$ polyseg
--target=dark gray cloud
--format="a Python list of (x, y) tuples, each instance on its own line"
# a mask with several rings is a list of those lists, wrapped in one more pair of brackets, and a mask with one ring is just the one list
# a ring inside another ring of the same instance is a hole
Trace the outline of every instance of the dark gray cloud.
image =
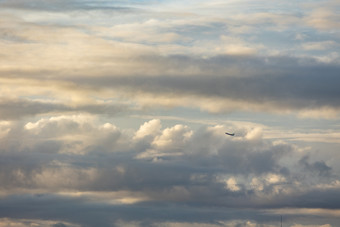
[[(179, 204), (165, 203), (144, 203), (132, 205), (106, 205), (89, 201), (84, 198), (71, 198), (46, 194), (26, 195), (13, 196), (2, 199), (0, 205), (1, 216), (20, 219), (25, 218), (30, 218), (52, 220), (62, 220), (69, 223), (79, 224), (82, 226), (100, 226), (107, 227), (122, 226), (117, 224), (122, 221), (129, 222), (137, 222), (139, 226), (157, 226), (157, 224), (164, 222), (178, 222), (215, 224), (218, 225), (220, 221), (241, 220), (250, 220), (259, 224), (279, 224), (280, 216), (277, 214), (273, 214), (257, 209), (235, 209), (216, 207), (210, 207), (184, 206)], [(313, 215), (306, 216), (295, 214), (284, 215), (284, 224), (292, 224), (297, 220), (311, 224), (324, 224), (323, 220)], [(332, 224), (336, 227), (337, 219), (333, 217), (327, 217), (327, 223)]]
[[(122, 219), (123, 220), (135, 221), (137, 220), (141, 221), (145, 224), (147, 223), (151, 224), (155, 221), (172, 220), (191, 221), (195, 216), (198, 220), (202, 220), (210, 215), (214, 215), (214, 218), (208, 218), (212, 221), (217, 217), (222, 217), (222, 212), (217, 211), (216, 213), (193, 208), (193, 210), (187, 209), (178, 205), (177, 209), (172, 209), (171, 204), (143, 204), (131, 206), (119, 205), (108, 205), (92, 203), (83, 199), (75, 199), (50, 195), (21, 195), (19, 196), (14, 196), (3, 199), (0, 206), (1, 214), (6, 217), (17, 218), (36, 218), (38, 219), (42, 217), (54, 220), (62, 219), (68, 221), (82, 224), (82, 226), (115, 226), (115, 221)], [(30, 204), (35, 206), (28, 206), (23, 204)]]
[[(59, 72), (49, 72), (49, 76), (53, 83), (66, 82), (73, 84), (72, 90), (81, 91), (78, 96), (86, 100), (87, 91), (100, 97), (102, 90), (113, 92), (112, 96), (123, 98), (134, 104), (144, 104), (144, 93), (160, 99), (156, 102), (147, 101), (148, 106), (159, 108), (162, 104), (167, 105), (167, 99), (178, 99), (178, 102), (173, 101), (172, 105), (187, 106), (187, 102), (182, 101), (181, 97), (195, 100), (194, 105), (199, 108), (207, 110), (206, 97), (210, 100), (216, 99), (216, 103), (210, 102), (214, 106), (213, 110), (219, 111), (244, 110), (250, 105), (258, 111), (281, 112), (287, 110), (297, 111), (314, 110), (332, 110), (333, 116), (340, 108), (340, 92), (338, 88), (340, 84), (340, 78), (338, 74), (340, 67), (336, 62), (324, 63), (311, 58), (285, 57), (226, 56), (218, 56), (205, 59), (186, 56), (172, 56), (164, 57), (154, 56), (135, 57), (128, 60), (133, 64), (145, 65), (145, 69), (140, 69), (141, 73), (131, 72), (124, 76), (101, 73), (94, 75), (87, 75), (83, 77), (61, 76)], [(10, 103), (6, 101), (1, 102), (3, 115), (8, 118), (20, 117), (21, 113), (18, 109), (25, 104), (27, 108), (22, 110), (32, 115), (42, 112), (49, 112), (56, 108), (62, 111), (84, 111), (92, 113), (114, 113), (122, 107), (107, 105), (81, 105), (71, 108), (62, 104), (51, 104), (34, 102), (26, 100), (15, 100)], [(32, 79), (33, 75), (25, 72), (12, 72), (17, 76)], [(230, 102), (237, 103), (230, 107)], [(46, 77), (39, 73), (39, 77)], [(59, 89), (63, 89), (61, 84)], [(163, 103), (162, 98), (166, 99)]]
[(340, 193), (338, 189), (313, 189), (301, 194), (298, 194), (287, 197), (285, 197), (282, 201), (281, 206), (293, 207), (306, 208), (324, 208), (334, 210), (332, 209), (337, 210), (340, 208), (339, 204), (340, 200), (339, 197)]
[(327, 165), (324, 161), (317, 161), (313, 163), (310, 163), (308, 162), (309, 156), (304, 156), (299, 162), (305, 169), (313, 174), (315, 174), (320, 177), (329, 177), (331, 176), (332, 168)]
[(36, 101), (32, 101), (28, 99), (1, 99), (0, 102), (0, 118), (4, 120), (15, 119), (16, 119), (27, 116), (33, 116), (37, 114), (48, 113), (55, 111), (71, 111), (71, 108), (68, 107), (62, 104), (54, 104), (43, 102)]
[(55, 224), (54, 224), (50, 227), (66, 227), (68, 226), (63, 223), (57, 223)]
[(157, 62), (164, 67), (164, 70), (175, 67), (184, 71), (190, 67), (199, 69), (200, 74), (196, 75), (180, 75), (180, 70), (172, 75), (162, 76), (152, 76), (142, 75), (125, 77), (113, 76), (97, 77), (94, 79), (89, 79), (73, 80), (79, 84), (90, 84), (93, 86), (117, 88), (121, 88), (136, 94), (143, 92), (150, 93), (156, 95), (170, 95), (174, 96), (183, 95), (194, 95), (201, 97), (228, 99), (235, 101), (257, 104), (267, 104), (278, 109), (316, 109), (322, 107), (332, 107), (338, 109), (340, 106), (339, 98), (340, 94), (339, 88), (340, 80), (338, 73), (340, 69), (338, 64), (332, 63), (322, 63), (315, 60), (306, 58), (280, 57), (263, 57), (265, 58), (242, 56), (238, 57), (232, 56), (221, 56), (208, 59), (197, 59), (184, 56), (175, 56), (157, 59), (148, 59)]

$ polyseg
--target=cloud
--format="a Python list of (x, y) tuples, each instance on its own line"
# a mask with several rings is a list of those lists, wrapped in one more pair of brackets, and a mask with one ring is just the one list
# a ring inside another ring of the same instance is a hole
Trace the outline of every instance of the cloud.
[[(71, 109), (64, 105), (60, 104), (55, 104), (46, 102), (32, 101), (28, 99), (6, 99), (6, 98), (0, 100), (0, 107), (1, 109), (0, 114), (0, 118), (3, 119), (9, 120), (10, 119), (17, 119), (26, 116), (33, 116), (37, 114), (48, 113), (55, 111), (71, 111)], [(26, 108), (21, 108), (24, 106)]]
[(340, 26), (339, 20), (339, 16), (336, 12), (338, 5), (333, 5), (335, 4), (331, 2), (333, 1), (326, 1), (326, 4), (322, 7), (315, 9), (305, 18), (306, 23), (311, 26), (321, 30), (327, 30), (338, 29)]
[[(335, 73), (339, 71), (338, 56), (333, 50), (337, 42), (334, 36), (325, 37), (313, 30), (304, 36), (304, 40), (295, 40), (296, 35), (306, 25), (304, 19), (314, 12), (297, 13), (306, 9), (297, 3), (297, 12), (288, 10), (291, 5), (282, 3), (283, 11), (265, 1), (270, 12), (264, 13), (257, 6), (250, 12), (243, 10), (250, 4), (258, 5), (260, 3), (238, 2), (227, 3), (213, 2), (208, 4), (201, 2), (193, 7), (193, 2), (171, 4), (167, 2), (141, 3), (137, 7), (150, 6), (149, 11), (139, 11), (138, 15), (128, 13), (122, 9), (132, 7), (132, 2), (114, 4), (106, 2), (61, 1), (52, 1), (48, 6), (41, 1), (2, 1), (3, 7), (16, 13), (9, 17), (6, 11), (2, 9), (0, 17), (7, 22), (0, 24), (3, 31), (0, 35), (4, 42), (0, 43), (3, 49), (2, 58), (4, 63), (1, 67), (4, 97), (10, 95), (16, 100), (24, 96), (47, 96), (58, 103), (60, 109), (67, 108), (66, 103), (90, 105), (94, 103), (94, 97), (124, 102), (137, 107), (191, 106), (206, 111), (218, 113), (236, 110), (246, 111), (253, 110), (272, 113), (293, 112), (303, 117), (308, 116), (316, 118), (338, 118), (339, 107), (337, 87), (338, 79)], [(221, 8), (230, 10), (231, 5), (239, 9), (227, 16), (209, 17), (210, 10), (215, 10)], [(37, 105), (36, 112), (41, 108), (47, 111), (54, 108), (49, 104)], [(102, 12), (106, 8), (122, 13), (117, 16)], [(281, 31), (285, 33), (293, 43), (283, 40)], [(18, 9), (29, 9), (26, 14), (18, 13)], [(332, 3), (324, 7), (332, 13)], [(161, 6), (168, 6), (168, 11), (163, 13)], [(286, 47), (295, 51), (283, 50), (277, 46)], [(86, 112), (87, 108), (71, 108)], [(127, 19), (125, 23), (121, 22), (120, 15)], [(92, 11), (96, 16), (90, 17), (88, 10)], [(267, 28), (260, 33), (258, 26)], [(178, 4), (184, 6), (179, 12)], [(306, 53), (315, 51), (319, 54)]]
[[(0, 2), (0, 46), (2, 63), (0, 67), (0, 225), (35, 226), (248, 226), (259, 225), (269, 227), (277, 225), (279, 216), (284, 214), (285, 225), (337, 226), (339, 217), (339, 169), (337, 165), (338, 126), (336, 120), (339, 116), (339, 56), (336, 52), (338, 37), (334, 30), (337, 26), (336, 1), (325, 1), (308, 4), (299, 2), (239, 1), (152, 1), (99, 1), (93, 2), (73, 0), (31, 1), (16, 0)], [(226, 131), (236, 132), (234, 137), (225, 135)], [(151, 120), (143, 123), (143, 117)]]
[(304, 225), (296, 224), (291, 227), (330, 227), (332, 226), (328, 224), (322, 225)]
[(189, 140), (193, 133), (187, 126), (181, 125), (175, 125), (174, 127), (165, 129), (160, 136), (158, 136), (154, 139), (153, 144), (154, 145), (159, 149), (172, 149), (177, 147), (181, 147), (185, 142)]
[(144, 138), (147, 136), (154, 136), (158, 134), (159, 134), (161, 128), (161, 124), (159, 119), (154, 119), (148, 122), (145, 122), (139, 129), (136, 133), (135, 138), (137, 139)]
[[(151, 199), (160, 195), (167, 196), (176, 200), (177, 190), (181, 188), (191, 193), (185, 182), (209, 182), (218, 191), (226, 187), (215, 180), (218, 175), (237, 175), (250, 177), (254, 174), (263, 177), (270, 173), (276, 174), (279, 179), (292, 177), (286, 167), (279, 164), (280, 159), (295, 151), (293, 146), (282, 144), (273, 144), (266, 142), (260, 136), (248, 137), (255, 131), (249, 131), (245, 137), (225, 138), (223, 127), (203, 128), (196, 132), (183, 125), (178, 125), (160, 130), (160, 120), (152, 120), (146, 123), (133, 135), (124, 133), (122, 130), (111, 124), (97, 125), (94, 118), (84, 115), (74, 116), (49, 117), (35, 122), (28, 122), (16, 131), (12, 130), (2, 141), (7, 141), (8, 147), (3, 147), (3, 160), (10, 160), (13, 152), (16, 161), (7, 164), (3, 163), (4, 176), (3, 181), (15, 187), (26, 183), (37, 189), (49, 190), (54, 188), (98, 190), (119, 190), (123, 189), (144, 191)], [(321, 161), (310, 164), (306, 161), (299, 161), (308, 172), (312, 170), (328, 175), (330, 168)], [(180, 187), (166, 193), (156, 192), (151, 188), (165, 188), (174, 186), (177, 181)], [(267, 185), (276, 184), (278, 181), (266, 180)], [(13, 137), (18, 138), (21, 143), (10, 142)], [(19, 156), (21, 149), (26, 150), (26, 156)], [(93, 164), (94, 159), (101, 163), (100, 168)], [(201, 174), (199, 166), (209, 171)], [(11, 176), (18, 181), (8, 181), (7, 176)], [(172, 170), (173, 174), (168, 173), (175, 165), (177, 170)], [(194, 188), (193, 193), (202, 193)], [(70, 157), (69, 161), (65, 162), (65, 157)], [(79, 159), (75, 164), (73, 158)], [(137, 137), (142, 132), (143, 136)]]
[[(152, 225), (156, 222), (144, 217), (151, 217), (158, 222), (162, 222), (167, 219), (172, 220), (178, 217), (184, 221), (190, 222), (191, 219), (196, 216), (201, 220), (213, 214), (213, 212), (196, 209), (191, 211), (183, 207), (177, 207), (177, 210), (170, 209), (170, 207), (166, 206), (157, 205), (153, 207), (146, 204), (132, 207), (130, 206), (109, 206), (101, 204), (95, 204), (89, 203), (83, 200), (66, 198), (48, 195), (36, 195), (32, 196), (28, 195), (23, 195), (21, 196), (14, 196), (10, 198), (3, 199), (0, 207), (2, 215), (15, 216), (17, 217), (28, 216), (39, 218), (40, 217), (44, 217), (52, 219), (65, 218), (72, 222), (78, 223), (82, 226), (94, 226), (99, 225), (104, 227), (109, 226), (116, 226), (115, 223), (121, 220), (133, 221), (137, 221), (142, 224), (139, 226)], [(11, 210), (5, 210), (5, 205), (10, 205), (18, 211), (17, 215), (12, 215)], [(32, 204), (33, 202), (37, 206), (29, 208), (32, 210), (27, 210), (27, 206), (23, 204)], [(232, 215), (232, 210), (229, 214), (227, 213), (224, 215)], [(216, 216), (222, 217), (221, 213)], [(162, 215), (162, 213), (166, 213), (168, 215)], [(101, 212), (95, 212), (95, 210), (99, 211)], [(198, 217), (197, 214), (201, 214)]]
[[(167, 65), (171, 62), (179, 64), (179, 68), (187, 68), (191, 65), (202, 68), (201, 74), (197, 75), (182, 76), (178, 75), (168, 76), (145, 76), (119, 77), (115, 76), (84, 80), (83, 83), (90, 83), (96, 86), (121, 89), (132, 94), (139, 94), (139, 101), (143, 101), (142, 93), (147, 99), (148, 95), (155, 97), (156, 104), (162, 104), (157, 99), (165, 98), (181, 105), (188, 105), (189, 100), (196, 98), (191, 104), (201, 105), (203, 109), (214, 110), (219, 113), (233, 108), (246, 110), (245, 103), (261, 111), (292, 111), (323, 110), (327, 108), (335, 111), (339, 110), (338, 94), (338, 78), (336, 74), (338, 70), (336, 65), (321, 63), (311, 59), (299, 59), (283, 57), (275, 57), (263, 59), (252, 57), (242, 57), (220, 56), (206, 60), (200, 59), (194, 59), (182, 56), (167, 58)], [(182, 103), (178, 100), (178, 96), (182, 97)], [(210, 72), (214, 66), (215, 73)], [(212, 103), (206, 101), (216, 100)], [(241, 66), (247, 62), (247, 66)], [(159, 62), (163, 64), (163, 59)]]
[(130, 109), (126, 105), (120, 104), (114, 104), (111, 102), (106, 102), (94, 101), (93, 103), (76, 105), (67, 105), (66, 103), (62, 103), (58, 101), (52, 100), (46, 97), (47, 98), (38, 100), (27, 98), (0, 98), (0, 119), (7, 120), (12, 120), (39, 115), (48, 114), (65, 113), (80, 112), (96, 114), (111, 116), (114, 116), (122, 113)]
[(169, 44), (179, 41), (191, 40), (180, 35), (176, 32), (171, 30), (170, 26), (161, 20), (153, 19), (147, 19), (146, 17), (145, 21), (133, 23), (127, 23), (115, 25), (111, 27), (99, 27), (92, 30), (102, 37), (108, 37), (111, 39), (116, 39), (121, 40), (125, 42), (144, 43), (149, 44), (160, 44), (164, 43)]
[(308, 156), (304, 156), (299, 162), (306, 170), (312, 172), (312, 173), (316, 173), (319, 177), (329, 177), (331, 174), (332, 168), (326, 165), (326, 163), (322, 161), (318, 161), (311, 164), (309, 163), (308, 162), (309, 157)]
[[(261, 137), (261, 127), (245, 128), (240, 125), (238, 131), (241, 133), (234, 137), (226, 137), (224, 133), (228, 127), (223, 125), (204, 127), (194, 130), (185, 125), (178, 125), (163, 127), (160, 120), (154, 119), (142, 124), (140, 128), (132, 132), (123, 130), (112, 124), (99, 122), (96, 117), (89, 115), (67, 115), (61, 116), (42, 118), (37, 121), (3, 124), (11, 129), (1, 137), (0, 159), (1, 164), (0, 179), (2, 183), (0, 190), (2, 217), (26, 219), (38, 219), (42, 217), (47, 220), (93, 226), (113, 226), (120, 221), (133, 222), (137, 221), (141, 226), (153, 223), (178, 222), (216, 223), (221, 220), (249, 219), (259, 221), (272, 218), (264, 213), (262, 209), (275, 209), (290, 207), (298, 209), (305, 208), (339, 209), (337, 200), (339, 184), (336, 183), (338, 172), (321, 160), (311, 161), (294, 146), (282, 143), (274, 143)], [(284, 160), (292, 155), (295, 163), (287, 165)], [(254, 213), (243, 210), (250, 207), (260, 209)], [(17, 212), (12, 212), (9, 206)]]
[[(308, 58), (276, 57), (258, 58), (260, 57), (226, 55), (205, 59), (186, 56), (178, 56), (158, 57), (151, 55), (143, 58), (139, 57), (132, 60), (139, 64), (145, 64), (146, 68), (138, 76), (133, 73), (122, 76), (100, 72), (93, 75), (84, 77), (72, 76), (68, 78), (58, 78), (57, 74), (52, 73), (54, 86), (47, 90), (47, 81), (32, 79), (18, 80), (6, 79), (3, 86), (13, 87), (12, 92), (5, 88), (4, 92), (15, 97), (21, 92), (27, 93), (27, 97), (44, 95), (50, 99), (43, 102), (34, 100), (13, 98), (14, 103), (9, 99), (3, 99), (3, 105), (8, 106), (8, 110), (4, 109), (4, 119), (21, 115), (14, 108), (25, 101), (28, 106), (26, 115), (31, 115), (53, 111), (81, 111), (93, 113), (115, 114), (127, 108), (131, 110), (143, 107), (160, 108), (170, 106), (186, 107), (190, 105), (209, 112), (253, 111), (277, 113), (288, 112), (294, 112), (301, 117), (324, 118), (337, 118), (339, 109), (337, 84), (339, 79), (337, 75), (339, 68), (335, 63), (324, 63)], [(35, 90), (28, 89), (23, 84), (30, 84)], [(112, 102), (102, 102), (106, 99)], [(175, 69), (182, 68), (181, 72)], [(100, 97), (100, 100), (93, 97)]]
[[(202, 209), (195, 207), (191, 207), (166, 204), (140, 204), (136, 206), (106, 205), (96, 203), (92, 203), (81, 199), (73, 199), (48, 195), (36, 195), (32, 196), (26, 195), (21, 196), (15, 196), (2, 200), (0, 207), (3, 215), (7, 215), (13, 217), (31, 216), (32, 217), (47, 217), (50, 219), (67, 219), (71, 222), (70, 226), (96, 226), (100, 225), (104, 227), (109, 226), (127, 226), (123, 224), (133, 224), (137, 226), (161, 226), (164, 224), (177, 223), (181, 225), (192, 223), (199, 225), (207, 225), (232, 226), (243, 223), (254, 224), (256, 223), (270, 226), (279, 223), (279, 216), (276, 214), (269, 214), (256, 210), (241, 210), (236, 213), (234, 209), (223, 209), (220, 207), (216, 208)], [(3, 209), (7, 206), (11, 204), (11, 207), (21, 212), (14, 216), (10, 210)], [(285, 216), (285, 224), (290, 223), (294, 223), (295, 218), (293, 214), (292, 216)], [(336, 219), (330, 218), (325, 222), (336, 226)], [(27, 204), (32, 204), (36, 205), (28, 209)], [(317, 220), (312, 216), (307, 217), (313, 221)], [(264, 219), (270, 220), (264, 223)], [(318, 225), (318, 220), (314, 224)]]
[(57, 223), (52, 226), (53, 227), (66, 227), (68, 226), (62, 223)]

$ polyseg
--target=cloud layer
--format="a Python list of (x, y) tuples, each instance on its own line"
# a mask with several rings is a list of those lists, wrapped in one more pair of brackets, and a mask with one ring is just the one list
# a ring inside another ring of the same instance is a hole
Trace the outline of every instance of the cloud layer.
[[(324, 160), (311, 160), (307, 153), (301, 153), (297, 147), (283, 143), (278, 143), (263, 139), (260, 128), (247, 129), (243, 128), (237, 129), (242, 133), (233, 138), (225, 135), (226, 126), (204, 127), (195, 131), (184, 125), (177, 125), (167, 128), (162, 127), (161, 121), (156, 119), (146, 122), (136, 131), (125, 131), (109, 123), (98, 124), (96, 119), (88, 115), (75, 115), (44, 118), (34, 122), (29, 122), (19, 125), (3, 124), (3, 130), (9, 129), (1, 138), (1, 144), (5, 144), (1, 150), (1, 213), (3, 217), (37, 220), (42, 217), (52, 220), (92, 226), (115, 226), (119, 221), (128, 222), (138, 221), (141, 226), (173, 221), (214, 223), (247, 218), (261, 222), (268, 218), (267, 222), (274, 219), (273, 214), (266, 214), (266, 210), (292, 208), (339, 210), (339, 186), (338, 173)], [(247, 211), (250, 207), (258, 211)], [(93, 209), (101, 210), (97, 215)], [(293, 214), (290, 218), (294, 220)]]
[[(142, 1), (18, 0), (3, 0), (0, 6), (0, 226), (50, 226), (55, 227), (104, 226), (156, 226), (187, 227), (191, 226), (228, 227), (277, 226), (282, 214), (285, 225), (293, 227), (335, 227), (340, 216), (339, 139), (340, 83), (339, 4), (336, 0), (291, 2), (262, 0), (204, 1), (200, 0), (170, 1)], [(228, 136), (224, 132), (235, 132), (235, 136)]]

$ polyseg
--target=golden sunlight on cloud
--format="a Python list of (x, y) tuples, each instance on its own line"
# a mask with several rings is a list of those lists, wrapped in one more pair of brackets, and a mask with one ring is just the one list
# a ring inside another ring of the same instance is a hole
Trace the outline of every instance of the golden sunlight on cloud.
[(240, 189), (241, 188), (237, 186), (237, 180), (236, 182), (235, 178), (232, 177), (230, 178), (226, 181), (226, 188), (232, 191), (239, 191)]
[(311, 26), (321, 30), (338, 29), (340, 28), (340, 18), (339, 14), (336, 13), (332, 7), (333, 6), (328, 6), (330, 7), (321, 7), (316, 9), (312, 11), (312, 13), (305, 18), (306, 23)]
[(145, 201), (148, 201), (149, 199), (145, 194), (137, 192), (134, 192), (121, 190), (121, 191), (104, 192), (88, 191), (64, 191), (56, 193), (59, 195), (75, 198), (84, 198), (87, 200), (96, 202), (100, 202), (108, 204), (133, 204)]
[(137, 139), (141, 139), (147, 136), (154, 136), (160, 133), (161, 129), (161, 124), (159, 119), (154, 119), (148, 122), (145, 122), (139, 129), (136, 133), (134, 138)]

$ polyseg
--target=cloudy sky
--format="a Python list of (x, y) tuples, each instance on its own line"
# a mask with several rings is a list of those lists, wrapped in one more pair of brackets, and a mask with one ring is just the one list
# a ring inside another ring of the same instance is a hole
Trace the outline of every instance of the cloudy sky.
[[(25, 227), (148, 227), (279, 227), (281, 215), (284, 227), (337, 227), (340, 215), (340, 4), (338, 0), (144, 0), (0, 0), (0, 226)], [(236, 136), (228, 136), (224, 132), (233, 132)]]

